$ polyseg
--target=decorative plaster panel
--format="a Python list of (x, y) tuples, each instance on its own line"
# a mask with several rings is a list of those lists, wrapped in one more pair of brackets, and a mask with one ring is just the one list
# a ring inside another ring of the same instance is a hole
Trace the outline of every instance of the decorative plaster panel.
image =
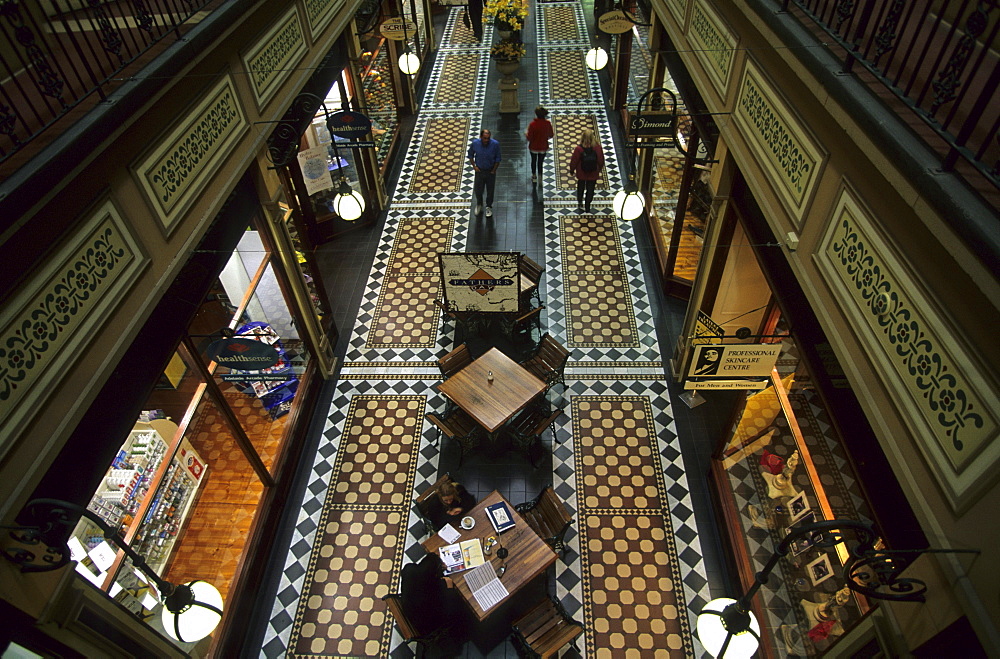
[(167, 234), (171, 232), (196, 193), (201, 190), (203, 181), (215, 173), (219, 167), (219, 163), (229, 155), (229, 150), (249, 126), (231, 79), (227, 76), (208, 92), (168, 135), (157, 143), (133, 171)]
[(288, 79), (289, 72), (301, 61), (308, 49), (294, 4), (286, 14), (243, 55), (243, 62), (248, 74), (258, 107), (264, 107), (284, 81)]
[(875, 232), (872, 220), (846, 188), (839, 200), (818, 261), (859, 329), (862, 339), (883, 371), (885, 382), (893, 392), (932, 470), (936, 473), (955, 505), (983, 476), (991, 473), (1000, 455), (996, 402), (1000, 397), (977, 366), (975, 357), (962, 350), (941, 317), (905, 264), (895, 259), (891, 249)]
[(679, 25), (683, 27), (685, 19), (686, 9), (688, 4), (688, 0), (665, 0), (665, 3), (669, 9), (669, 10)]
[(795, 221), (800, 222), (818, 180), (824, 154), (774, 88), (766, 82), (764, 77), (749, 59), (738, 96), (734, 116), (741, 125), (747, 142), (769, 177), (773, 187)]
[(304, 4), (307, 22), (310, 30), (310, 35), (315, 39), (328, 25), (340, 8), (344, 6), (344, 0), (305, 0)]
[(701, 0), (693, 5), (691, 21), (688, 31), (689, 41), (695, 48), (695, 52), (720, 96), (725, 98), (729, 79), (735, 57), (736, 39), (705, 1)]
[(93, 338), (100, 332), (109, 312), (135, 280), (146, 262), (137, 243), (128, 232), (128, 226), (110, 201), (106, 201), (70, 240), (0, 313), (0, 426), (9, 430), (0, 434), (0, 454), (5, 453), (19, 423), (29, 419), (48, 395), (48, 387), (79, 359)]

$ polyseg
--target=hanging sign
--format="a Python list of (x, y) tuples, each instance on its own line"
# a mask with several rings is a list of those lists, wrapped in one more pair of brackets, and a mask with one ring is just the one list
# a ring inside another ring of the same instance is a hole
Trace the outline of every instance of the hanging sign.
[(371, 140), (352, 140), (345, 142), (338, 142), (336, 147), (341, 148), (355, 149), (364, 148), (370, 148), (375, 146), (375, 141)]
[[(337, 136), (352, 139), (365, 137), (371, 130), (372, 124), (371, 119), (361, 113), (350, 111), (342, 111), (330, 115), (327, 121), (327, 126), (331, 133)], [(337, 143), (338, 149), (341, 144)]]
[(266, 343), (249, 338), (233, 337), (216, 340), (208, 346), (206, 353), (208, 357), (222, 366), (243, 371), (256, 371), (268, 368), (280, 362), (280, 356), (276, 348)]
[(383, 22), (380, 28), (380, 32), (385, 38), (396, 41), (403, 41), (410, 35), (415, 34), (417, 27), (415, 21), (401, 17), (392, 17)]
[(688, 376), (693, 377), (725, 378), (766, 377), (770, 375), (781, 349), (781, 344), (730, 344), (722, 345), (713, 344), (696, 346)]
[(733, 390), (737, 389), (750, 390), (760, 390), (765, 388), (768, 384), (769, 380), (765, 379), (752, 379), (748, 378), (743, 380), (716, 380), (712, 379), (700, 380), (686, 380), (684, 386), (685, 390)]
[(676, 137), (677, 118), (675, 114), (668, 112), (647, 112), (639, 114), (629, 112), (629, 128), (628, 132), (630, 137), (645, 136)]
[(625, 12), (621, 10), (614, 10), (601, 15), (598, 19), (598, 29), (607, 34), (621, 34), (630, 31), (637, 22)]

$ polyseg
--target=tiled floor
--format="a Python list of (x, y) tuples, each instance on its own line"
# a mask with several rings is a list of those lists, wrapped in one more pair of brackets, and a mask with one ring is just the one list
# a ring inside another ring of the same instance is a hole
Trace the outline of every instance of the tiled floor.
[[(587, 47), (589, 3), (532, 2), (524, 37), (529, 52), (519, 69), (521, 116), (498, 115), (497, 73), (487, 57), (493, 29), (487, 26), (483, 45), (470, 43), (457, 9), (448, 10), (437, 34), (444, 35), (408, 142), (402, 149), (390, 207), (376, 230), (365, 229), (320, 250), (325, 279), (358, 296), (333, 300), (343, 362), (338, 381), (325, 390), (311, 437), (289, 534), (278, 539), (284, 558), (274, 581), (260, 591), (273, 602), (259, 656), (412, 656), (412, 649), (402, 643), (380, 597), (397, 589), (402, 565), (420, 559), (425, 530), (412, 511), (412, 498), (445, 472), (462, 481), (478, 499), (496, 488), (514, 504), (530, 499), (549, 482), (574, 516), (565, 554), (539, 583), (506, 603), (483, 625), (466, 625), (445, 650), (455, 656), (516, 656), (508, 640), (510, 620), (548, 591), (587, 629), (571, 656), (699, 656), (703, 653), (692, 632), (695, 611), (727, 589), (705, 483), (708, 438), (715, 440), (719, 419), (677, 404), (663, 365), (684, 312), (684, 304), (661, 299), (646, 225), (617, 222), (610, 213), (610, 199), (623, 181), (598, 74), (566, 64)], [(434, 360), (455, 345), (455, 330), (429, 302), (439, 293), (433, 255), (442, 251), (521, 251), (545, 266), (540, 292), (545, 308), (541, 326), (571, 350), (565, 383), (548, 392), (548, 402), (564, 411), (543, 439), (546, 458), (533, 468), (526, 456), (503, 443), (480, 448), (459, 466), (459, 449), (437, 435), (422, 415), (445, 407)], [(504, 150), (493, 219), (471, 216), (471, 177), (463, 152), (481, 126), (490, 127)], [(573, 183), (565, 177), (567, 154), (584, 124), (596, 127), (607, 157), (606, 184), (598, 187), (590, 217), (578, 213)], [(549, 108), (559, 133), (540, 182), (532, 186), (522, 132), (539, 100)]]

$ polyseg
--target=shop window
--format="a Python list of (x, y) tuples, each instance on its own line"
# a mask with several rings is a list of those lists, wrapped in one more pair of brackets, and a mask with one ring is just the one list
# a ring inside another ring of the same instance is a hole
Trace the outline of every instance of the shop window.
[[(381, 170), (385, 171), (398, 128), (398, 114), (392, 73), (390, 68), (388, 43), (383, 38), (371, 38), (366, 43), (366, 49), (361, 53), (359, 77), (361, 81), (364, 104), (367, 114), (372, 121), (372, 132), (375, 143), (378, 165)], [(421, 61), (426, 62), (426, 55)]]

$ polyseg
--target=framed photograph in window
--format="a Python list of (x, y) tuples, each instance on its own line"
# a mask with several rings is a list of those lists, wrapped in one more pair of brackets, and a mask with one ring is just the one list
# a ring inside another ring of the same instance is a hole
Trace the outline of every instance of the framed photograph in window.
[[(789, 546), (790, 553), (794, 556), (798, 556), (813, 546), (823, 535), (819, 532), (815, 532), (807, 536), (801, 537), (791, 542)], [(810, 510), (796, 523), (796, 526), (810, 524), (816, 521), (815, 516), (815, 512)], [(785, 535), (789, 535), (795, 528), (790, 526), (785, 529)]]
[(793, 497), (788, 502), (788, 508), (790, 517), (790, 521), (789, 525), (793, 525), (803, 518), (809, 512), (811, 507), (803, 490)]
[(827, 579), (833, 576), (833, 569), (829, 558), (829, 554), (825, 553), (823, 555), (808, 564), (806, 568), (813, 586), (817, 586)]

